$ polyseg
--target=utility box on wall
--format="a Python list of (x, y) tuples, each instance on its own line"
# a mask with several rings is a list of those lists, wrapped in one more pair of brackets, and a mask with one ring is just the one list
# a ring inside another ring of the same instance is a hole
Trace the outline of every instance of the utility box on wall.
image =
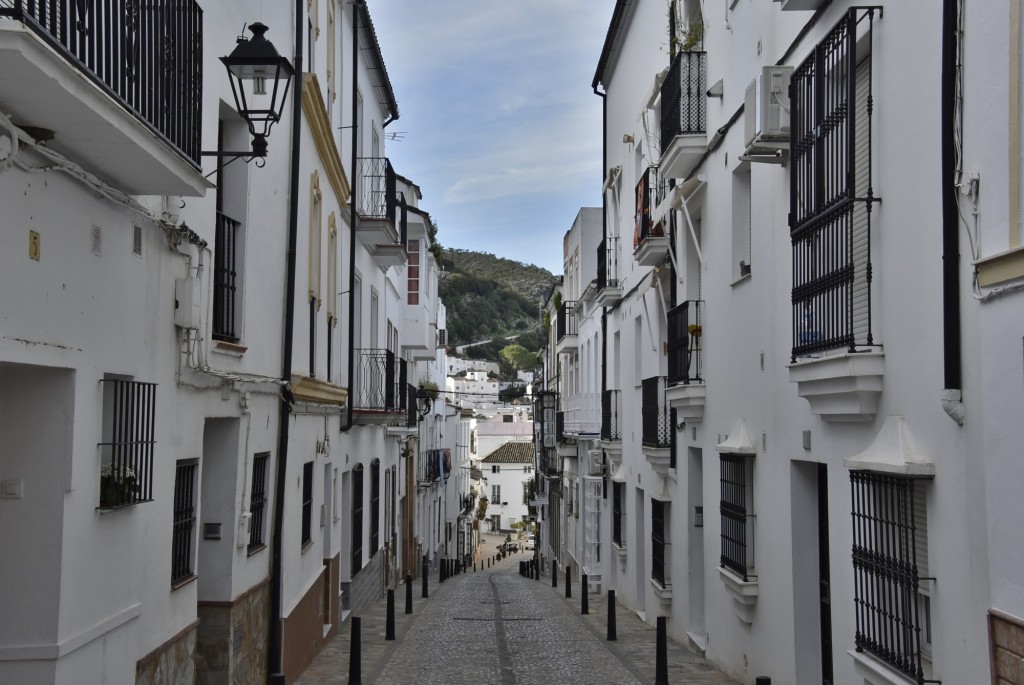
[(175, 280), (175, 300), (174, 325), (180, 328), (198, 330), (201, 325), (200, 291), (198, 278), (183, 278)]

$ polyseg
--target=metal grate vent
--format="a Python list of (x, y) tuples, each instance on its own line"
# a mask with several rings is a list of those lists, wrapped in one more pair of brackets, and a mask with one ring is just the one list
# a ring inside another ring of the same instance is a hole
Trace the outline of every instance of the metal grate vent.
[(132, 247), (133, 254), (140, 256), (142, 255), (142, 228), (138, 225), (133, 225), (133, 249)]
[(102, 255), (102, 230), (100, 226), (94, 225), (92, 226), (91, 241), (91, 249), (93, 253), (98, 256)]
[(704, 521), (703, 506), (694, 506), (694, 528), (702, 528), (704, 525)]

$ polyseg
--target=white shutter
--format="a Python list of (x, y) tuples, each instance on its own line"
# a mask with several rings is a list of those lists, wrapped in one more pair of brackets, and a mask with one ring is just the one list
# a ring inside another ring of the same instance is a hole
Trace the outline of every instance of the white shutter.
[[(865, 344), (870, 326), (870, 290), (867, 278), (867, 268), (870, 258), (868, 212), (865, 202), (855, 202), (851, 224), (851, 257), (854, 267), (854, 275), (852, 299), (852, 330), (856, 344)], [(871, 158), (869, 118), (867, 114), (867, 104), (870, 91), (871, 56), (858, 63), (855, 78), (855, 132), (856, 146), (854, 152), (855, 165), (854, 194), (855, 198), (865, 198), (869, 187)]]

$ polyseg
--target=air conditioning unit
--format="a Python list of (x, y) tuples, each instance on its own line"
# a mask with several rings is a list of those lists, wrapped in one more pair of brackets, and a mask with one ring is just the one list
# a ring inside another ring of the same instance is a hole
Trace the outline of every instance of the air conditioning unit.
[(757, 154), (759, 150), (788, 150), (790, 133), (789, 90), (790, 78), (794, 69), (790, 66), (765, 66), (747, 88), (745, 95), (745, 144), (748, 154), (752, 153)]

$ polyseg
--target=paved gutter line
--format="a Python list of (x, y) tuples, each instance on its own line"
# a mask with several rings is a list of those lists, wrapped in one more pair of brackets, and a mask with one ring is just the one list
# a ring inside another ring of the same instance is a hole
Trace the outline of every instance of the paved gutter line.
[(495, 626), (498, 660), (501, 674), (500, 685), (516, 685), (516, 680), (513, 668), (511, 655), (505, 635), (505, 631), (502, 618), (502, 606), (498, 588), (492, 573), (488, 579), (494, 600), (495, 614)]

